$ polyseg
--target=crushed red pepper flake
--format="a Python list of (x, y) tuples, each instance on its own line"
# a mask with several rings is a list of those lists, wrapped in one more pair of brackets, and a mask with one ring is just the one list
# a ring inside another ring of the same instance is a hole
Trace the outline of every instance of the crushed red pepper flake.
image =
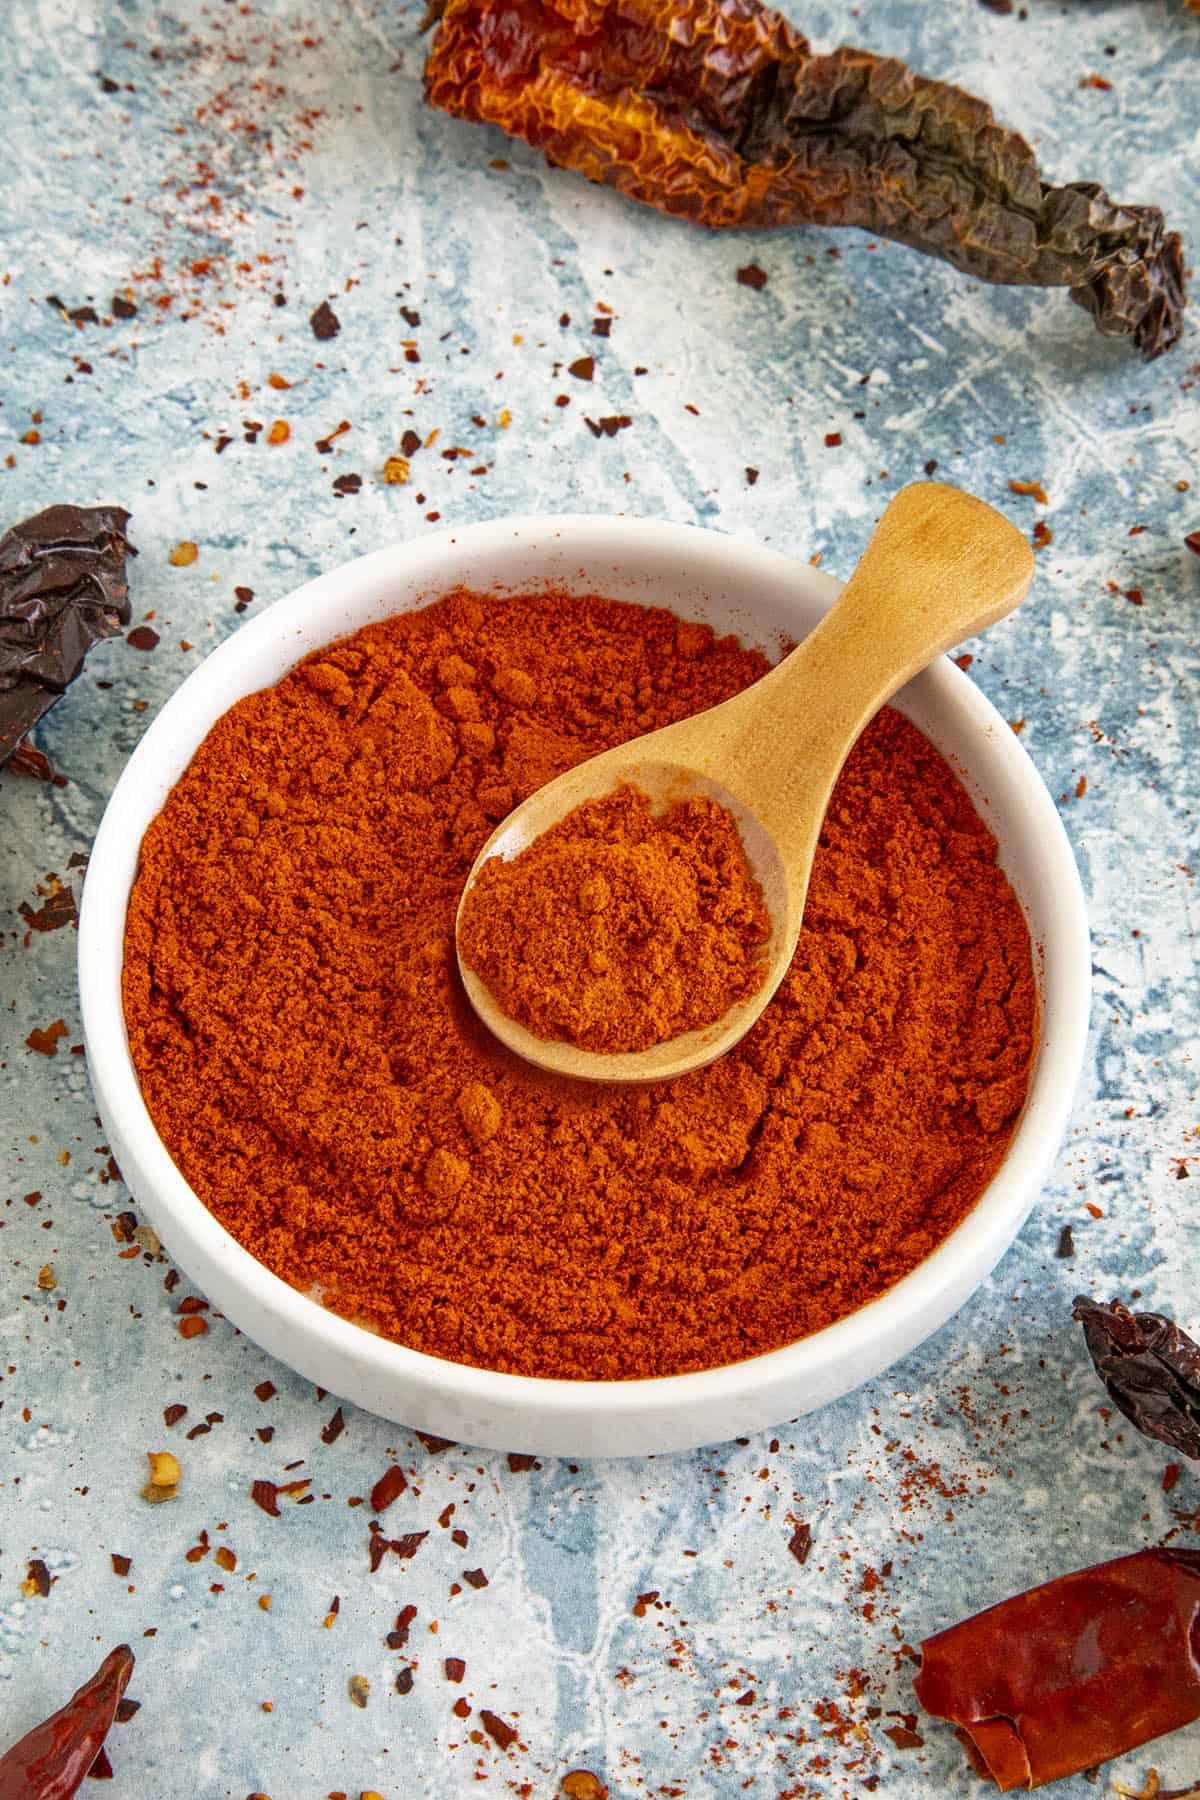
[(49, 1571), (44, 1561), (40, 1559), (30, 1559), (27, 1564), (27, 1577), (22, 1589), (27, 1598), (35, 1596), (48, 1598), (51, 1590), (51, 1579)]
[(508, 1469), (513, 1473), (539, 1469), (541, 1465), (533, 1455), (525, 1453), (515, 1453), (511, 1452), (507, 1454)]
[(273, 1382), (268, 1379), (257, 1384), (253, 1390), (260, 1402), (266, 1402), (274, 1398), (278, 1390)]
[(788, 1550), (801, 1566), (807, 1562), (812, 1546), (812, 1528), (807, 1522), (799, 1522), (788, 1541)]
[(398, 1650), (406, 1647), (411, 1626), (417, 1615), (417, 1607), (412, 1604), (407, 1604), (398, 1612), (393, 1630), (388, 1633), (385, 1640), (388, 1648)]
[(383, 1513), (407, 1487), (407, 1479), (399, 1465), (393, 1463), (374, 1485), (371, 1491), (370, 1500), (372, 1511), (377, 1514)]
[(327, 300), (323, 300), (310, 316), (310, 325), (314, 335), (318, 340), (323, 342), (331, 340), (339, 334), (341, 327), (340, 321)]
[(147, 625), (140, 625), (130, 630), (126, 635), (126, 642), (132, 647), (140, 651), (147, 652), (153, 651), (161, 641), (159, 634)]
[(132, 1564), (132, 1560), (129, 1556), (113, 1552), (110, 1556), (111, 1566), (114, 1574), (120, 1577), (125, 1577), (129, 1574)]
[(752, 263), (738, 268), (736, 272), (736, 279), (738, 284), (746, 286), (756, 291), (760, 291), (767, 285), (769, 278), (767, 272), (756, 264)]
[(179, 1335), (187, 1340), (206, 1334), (209, 1328), (208, 1321), (202, 1316), (198, 1314), (190, 1314), (180, 1318), (178, 1327)]
[(446, 1680), (452, 1682), (461, 1682), (465, 1676), (466, 1664), (464, 1659), (454, 1656), (444, 1658), (443, 1667)]
[(342, 1408), (338, 1406), (326, 1425), (321, 1429), (321, 1441), (327, 1445), (332, 1445), (342, 1434), (345, 1428), (345, 1420)]
[(583, 355), (567, 365), (567, 372), (576, 379), (589, 382), (593, 379), (595, 366), (594, 358), (589, 355)]
[(494, 1712), (487, 1709), (481, 1709), (479, 1716), (483, 1727), (501, 1750), (506, 1751), (518, 1739), (518, 1732), (514, 1727)]
[(27, 1048), (37, 1053), (50, 1057), (56, 1056), (58, 1041), (67, 1036), (67, 1026), (61, 1018), (44, 1028), (34, 1028), (28, 1035), (25, 1042)]
[(489, 1580), (482, 1568), (463, 1571), (463, 1580), (474, 1589), (483, 1589), (489, 1585)]
[(164, 1424), (168, 1427), (172, 1427), (185, 1417), (188, 1411), (187, 1405), (180, 1403), (172, 1403), (163, 1409)]

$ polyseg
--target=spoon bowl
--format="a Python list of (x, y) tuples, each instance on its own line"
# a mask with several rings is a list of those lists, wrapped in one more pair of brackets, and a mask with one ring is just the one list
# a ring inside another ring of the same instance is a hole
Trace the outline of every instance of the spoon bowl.
[[(542, 1069), (586, 1080), (642, 1083), (671, 1079), (705, 1065), (732, 1048), (759, 1018), (787, 972), (801, 928), (808, 884), (825, 812), (837, 775), (862, 729), (886, 701), (936, 656), (1011, 612), (1029, 592), (1033, 574), (1032, 548), (1013, 523), (981, 500), (943, 483), (911, 484), (891, 501), (836, 604), (804, 642), (758, 682), (719, 706), (622, 744), (569, 770), (524, 800), (485, 842), (468, 876), (456, 918), (456, 946), (462, 984), (478, 1016), (507, 1047)], [(710, 1024), (635, 1051), (600, 1053), (560, 1039), (539, 1037), (505, 1012), (462, 953), (463, 909), (484, 864), (494, 857), (512, 860), (579, 806), (604, 797), (624, 784), (641, 790), (656, 812), (691, 796), (711, 798), (732, 815), (771, 919), (765, 976), (758, 989)]]

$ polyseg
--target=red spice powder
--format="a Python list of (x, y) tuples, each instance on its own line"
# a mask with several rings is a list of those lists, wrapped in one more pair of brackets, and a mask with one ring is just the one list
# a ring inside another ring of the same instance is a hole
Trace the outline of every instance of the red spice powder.
[(775, 1348), (832, 1322), (907, 1274), (964, 1217), (1002, 1161), (1026, 1092), (1037, 1008), (1028, 931), (987, 832), (945, 761), (901, 715), (886, 709), (864, 734), (836, 786), (813, 873), (803, 934), (788, 976), (750, 1035), (715, 1065), (658, 1088), (608, 1088), (551, 1079), (503, 1051), (476, 1021), (458, 987), (452, 928), (463, 880), (480, 846), (512, 805), (575, 761), (726, 699), (766, 671), (764, 656), (663, 611), (556, 593), (482, 599), (461, 591), (322, 651), (218, 721), (147, 834), (127, 920), (124, 994), (130, 1041), (146, 1101), (163, 1139), (193, 1188), (234, 1236), (286, 1280), (381, 1333), (438, 1356), (531, 1375), (621, 1379), (702, 1368)]

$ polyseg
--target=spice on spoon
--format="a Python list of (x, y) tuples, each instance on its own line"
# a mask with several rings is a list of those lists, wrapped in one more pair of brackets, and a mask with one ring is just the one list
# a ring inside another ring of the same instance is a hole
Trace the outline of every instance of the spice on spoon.
[(493, 857), (483, 865), (465, 900), (459, 930), (460, 951), (506, 1013), (538, 1037), (560, 1039), (603, 1053), (640, 1050), (713, 1023), (762, 985), (771, 926), (765, 899), (750, 868), (734, 816), (712, 799), (690, 796), (656, 815), (647, 796), (627, 783), (610, 795), (579, 805), (512, 860)]
[(1200, 1719), (1200, 1552), (1156, 1547), (1066, 1575), (994, 1606), (924, 1641), (914, 1692), (927, 1711), (954, 1723), (975, 1772), (994, 1781), (1000, 1792), (1032, 1788), (1092, 1767)]

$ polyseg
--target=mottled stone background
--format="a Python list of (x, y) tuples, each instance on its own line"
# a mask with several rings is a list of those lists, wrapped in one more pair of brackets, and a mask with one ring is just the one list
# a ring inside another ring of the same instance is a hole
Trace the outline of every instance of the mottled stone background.
[[(68, 785), (0, 776), (0, 1119), (4, 1148), (0, 1251), (0, 1738), (23, 1731), (123, 1637), (136, 1645), (138, 1719), (114, 1734), (115, 1796), (459, 1796), (476, 1790), (546, 1796), (572, 1764), (603, 1771), (615, 1795), (964, 1795), (975, 1787), (948, 1730), (914, 1720), (907, 1645), (956, 1616), (1051, 1574), (1162, 1538), (1198, 1545), (1198, 1471), (1163, 1492), (1166, 1456), (1104, 1416), (1068, 1312), (1073, 1291), (1141, 1296), (1199, 1327), (1196, 913), (1200, 563), (1182, 544), (1200, 524), (1200, 332), (1154, 366), (1101, 338), (1064, 295), (982, 289), (903, 250), (818, 232), (712, 239), (547, 168), (528, 150), (422, 110), (417, 9), (371, 1), (8, 0), (0, 61), (4, 165), (0, 196), (0, 514), (9, 522), (53, 499), (121, 502), (133, 510), (135, 623), (152, 619), (159, 647), (106, 646), (38, 734)], [(186, 673), (250, 612), (353, 553), (450, 524), (520, 510), (626, 510), (703, 523), (848, 570), (888, 494), (934, 460), (943, 474), (1051, 530), (1032, 602), (980, 646), (971, 674), (1014, 722), (1061, 807), (1089, 893), (1097, 971), (1086, 1076), (1052, 1184), (995, 1277), (933, 1342), (839, 1406), (751, 1441), (658, 1462), (522, 1468), (460, 1446), (432, 1455), (398, 1428), (351, 1410), (336, 1443), (319, 1436), (335, 1407), (222, 1323), (183, 1342), (162, 1263), (121, 1253), (109, 1224), (130, 1200), (108, 1173), (78, 1043), (73, 930), (29, 934), (19, 913), (87, 850), (107, 796), (146, 722)], [(1176, 0), (1032, 0), (1006, 18), (971, 0), (839, 8), (813, 0), (802, 19), (819, 47), (856, 39), (974, 87), (1035, 141), (1050, 173), (1101, 180), (1122, 200), (1160, 200), (1200, 245), (1200, 23)], [(414, 1559), (367, 1576), (365, 1495), (395, 1448), (413, 1480), (388, 1522), (431, 1533)], [(1117, 1768), (1136, 1787), (1153, 1763), (1169, 1787), (1200, 1780), (1200, 1726)], [(181, 1498), (153, 1511), (139, 1499), (144, 1451), (169, 1439), (185, 1465)], [(269, 1520), (247, 1490), (300, 1458), (316, 1502)], [(504, 1754), (450, 1711), (458, 1693), (518, 1725), (520, 1743)], [(400, 486), (381, 478), (406, 429), (437, 437)], [(61, 1017), (69, 1031), (53, 1061), (25, 1049), (27, 1032)], [(184, 1556), (203, 1531), (237, 1553), (236, 1571)], [(404, 1603), (418, 1608), (406, 1654), (382, 1641)], [(320, 345), (307, 320), (329, 297), (341, 335)], [(30, 1556), (54, 1576), (48, 1599), (21, 1593)], [(786, 1550), (797, 1520), (814, 1531), (806, 1567)], [(1109, 1791), (1108, 1772), (1063, 1785), (1064, 1797)], [(596, 439), (584, 419), (623, 414), (629, 427)], [(1010, 479), (1042, 481), (1047, 503), (1010, 495)], [(752, 259), (770, 278), (757, 292), (734, 277)], [(466, 1657), (461, 1689), (443, 1679), (443, 1656)], [(351, 1674), (371, 1679), (365, 1711), (347, 1698)], [(182, 539), (200, 546), (190, 568), (167, 559)], [(488, 1587), (453, 1589), (465, 1568), (485, 1570)], [(113, 321), (113, 294), (131, 297), (137, 316)], [(590, 386), (563, 366), (593, 354)], [(1054, 1255), (1069, 1223), (1075, 1260)], [(167, 1433), (163, 1406), (190, 1409)]]

